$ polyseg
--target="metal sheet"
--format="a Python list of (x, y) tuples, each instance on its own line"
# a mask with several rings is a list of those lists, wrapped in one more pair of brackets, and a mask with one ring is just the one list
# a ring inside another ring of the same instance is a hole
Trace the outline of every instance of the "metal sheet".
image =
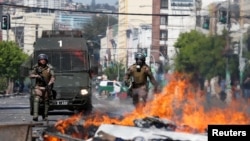
[(193, 134), (180, 132), (168, 131), (157, 129), (152, 129), (133, 127), (125, 126), (106, 124), (102, 124), (98, 129), (95, 135), (95, 137), (98, 137), (98, 133), (99, 131), (103, 131), (111, 135), (125, 139), (130, 140), (136, 137), (142, 137), (146, 140), (159, 139), (166, 139), (166, 137), (176, 140), (180, 140), (199, 141), (207, 141), (208, 139), (207, 135), (199, 134)]
[(30, 123), (3, 123), (5, 124), (0, 124), (0, 139), (3, 141), (31, 141), (32, 139), (32, 129), (31, 127), (37, 124), (40, 124), (42, 123), (36, 123), (36, 124)]

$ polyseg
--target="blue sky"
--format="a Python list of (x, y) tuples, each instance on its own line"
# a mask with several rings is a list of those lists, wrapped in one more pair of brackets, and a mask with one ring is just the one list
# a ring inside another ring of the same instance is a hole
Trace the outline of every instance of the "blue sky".
[[(95, 0), (96, 4), (100, 3), (98, 4), (103, 3), (107, 3), (111, 5), (115, 5), (115, 3), (119, 0)], [(92, 0), (72, 0), (75, 2), (80, 2), (84, 4), (91, 4)]]

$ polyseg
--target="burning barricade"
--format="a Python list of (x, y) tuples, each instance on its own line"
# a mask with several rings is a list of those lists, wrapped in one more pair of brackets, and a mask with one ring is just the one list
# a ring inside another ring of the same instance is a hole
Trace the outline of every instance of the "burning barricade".
[(206, 134), (202, 134), (179, 132), (175, 132), (179, 127), (169, 120), (163, 119), (156, 117), (147, 117), (140, 119), (134, 119), (134, 126), (129, 126), (110, 124), (102, 124), (99, 126), (94, 126), (94, 125), (87, 127), (77, 124), (71, 124), (59, 133), (57, 128), (61, 128), (67, 124), (62, 122), (55, 126), (56, 128), (51, 127), (45, 130), (46, 137), (44, 135), (45, 141), (62, 141), (58, 139), (62, 139), (68, 141), (81, 141), (85, 140), (100, 141), (106, 140), (107, 141), (113, 141), (118, 140), (122, 141), (135, 140), (145, 141), (149, 140), (162, 141), (188, 141), (207, 141), (207, 137)]
[[(68, 137), (74, 138), (76, 140), (93, 140), (97, 139), (111, 141), (117, 138), (121, 140), (135, 140), (139, 139), (144, 140), (172, 140), (207, 141), (207, 137), (206, 130), (209, 124), (250, 124), (249, 113), (247, 111), (249, 108), (246, 103), (239, 101), (228, 103), (216, 103), (212, 101), (207, 101), (205, 96), (191, 90), (189, 90), (190, 84), (183, 79), (177, 79), (181, 77), (175, 76), (173, 80), (170, 81), (166, 87), (164, 87), (161, 93), (154, 95), (153, 100), (148, 102), (144, 107), (137, 107), (132, 111), (128, 113), (123, 113), (121, 117), (113, 117), (107, 114), (103, 114), (95, 113), (88, 116), (76, 115), (67, 119), (57, 122), (54, 127), (55, 131), (45, 131), (44, 141), (61, 141), (58, 135), (63, 136), (65, 141), (69, 140)], [(54, 133), (58, 133), (59, 134), (53, 136)]]

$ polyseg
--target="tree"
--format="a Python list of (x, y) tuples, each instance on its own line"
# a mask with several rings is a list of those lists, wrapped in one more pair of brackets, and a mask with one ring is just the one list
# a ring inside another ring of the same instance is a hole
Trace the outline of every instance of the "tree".
[(93, 16), (91, 21), (88, 23), (84, 25), (83, 30), (84, 31), (83, 36), (86, 40), (91, 40), (91, 43), (88, 43), (89, 49), (89, 53), (94, 56), (94, 61), (98, 62), (95, 64), (101, 65), (99, 64), (100, 58), (100, 37), (98, 36), (106, 34), (107, 26), (110, 25), (117, 24), (117, 19), (116, 19), (113, 17), (108, 15), (104, 15), (96, 16), (97, 15)]
[(19, 77), (19, 73), (21, 64), (28, 58), (28, 55), (24, 53), (20, 47), (15, 43), (13, 42), (9, 42), (3, 41), (1, 42), (0, 43), (0, 78), (2, 79), (6, 79), (8, 84), (9, 85), (5, 85), (8, 86), (7, 93), (11, 93), (12, 91), (13, 80), (17, 80)]
[(246, 59), (245, 63), (246, 62), (243, 72), (243, 77), (245, 78), (250, 71), (250, 60), (249, 62), (250, 58), (250, 28), (248, 28), (246, 33), (244, 35), (242, 48), (243, 47), (242, 57)]
[(122, 63), (116, 62), (115, 62), (112, 67), (109, 67), (104, 70), (104, 74), (108, 76), (108, 79), (113, 80), (117, 80), (119, 74), (119, 80), (117, 81), (121, 81), (125, 75), (125, 67)]
[(104, 15), (96, 16), (97, 15), (93, 16), (91, 20), (86, 24), (83, 27), (84, 34), (83, 35), (85, 39), (90, 40), (97, 40), (99, 35), (104, 35), (105, 32), (106, 34), (106, 29), (108, 25), (113, 25), (118, 23), (117, 19), (109, 15)]
[(225, 34), (221, 35), (222, 36), (217, 35), (213, 36), (207, 36), (202, 33), (198, 32), (199, 31), (192, 30), (192, 31), (188, 33), (181, 33), (177, 41), (174, 46), (176, 47), (178, 51), (177, 55), (175, 59), (175, 70), (179, 72), (183, 72), (189, 74), (191, 78), (196, 76), (198, 75), (203, 77), (204, 78), (209, 79), (216, 75), (225, 76), (225, 70), (227, 62), (227, 59), (229, 59), (229, 69), (232, 73), (233, 74), (237, 74), (238, 68), (237, 56), (230, 54), (231, 55), (226, 57), (223, 53), (226, 43), (225, 38)]

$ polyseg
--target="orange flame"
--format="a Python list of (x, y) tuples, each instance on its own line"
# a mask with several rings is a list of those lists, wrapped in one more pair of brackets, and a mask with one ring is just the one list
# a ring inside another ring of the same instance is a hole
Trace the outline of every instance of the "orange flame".
[[(193, 88), (189, 82), (180, 74), (174, 74), (168, 84), (163, 88), (162, 92), (154, 95), (154, 99), (150, 101), (143, 107), (138, 107), (130, 113), (124, 114), (122, 119), (114, 118), (98, 113), (94, 115), (87, 117), (85, 121), (83, 126), (87, 127), (91, 125), (95, 125), (98, 126), (102, 124), (113, 124), (130, 126), (134, 125), (133, 120), (143, 118), (149, 116), (157, 116), (160, 118), (165, 118), (174, 121), (178, 125), (185, 125), (200, 132), (204, 132), (208, 124), (249, 124), (250, 120), (245, 109), (247, 104), (243, 102), (239, 101), (232, 101), (231, 103), (227, 103), (217, 100), (217, 105), (213, 103), (211, 105), (207, 104), (205, 95), (192, 89)], [(65, 120), (59, 121), (56, 125), (57, 129), (64, 134), (64, 129), (68, 126), (79, 120), (81, 115), (76, 115)], [(58, 141), (56, 140), (47, 140), (50, 141)]]

